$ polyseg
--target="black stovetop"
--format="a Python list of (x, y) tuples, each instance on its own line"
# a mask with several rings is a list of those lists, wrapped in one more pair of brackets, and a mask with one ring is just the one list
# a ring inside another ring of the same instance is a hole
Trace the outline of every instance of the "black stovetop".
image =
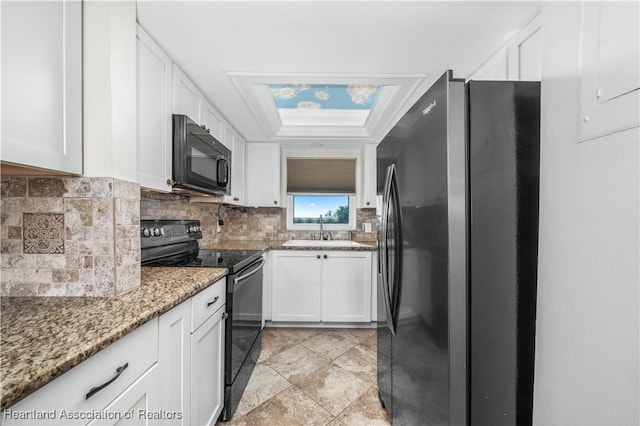
[(200, 221), (196, 220), (142, 220), (140, 225), (141, 245), (141, 262), (143, 266), (212, 267), (227, 268), (233, 274), (257, 260), (263, 254), (262, 250), (237, 250), (199, 249), (198, 240), (202, 238), (202, 229)]
[(200, 249), (197, 253), (193, 252), (191, 253), (172, 256), (157, 260), (151, 263), (144, 264), (144, 266), (163, 266), (186, 267), (211, 267), (228, 268), (232, 274), (242, 269), (256, 260), (262, 255), (263, 251), (257, 250), (222, 250)]

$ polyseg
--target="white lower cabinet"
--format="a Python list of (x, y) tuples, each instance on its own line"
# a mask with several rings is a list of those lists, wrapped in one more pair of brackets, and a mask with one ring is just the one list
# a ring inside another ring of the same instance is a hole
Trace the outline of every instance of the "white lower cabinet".
[(322, 321), (327, 322), (369, 322), (371, 318), (371, 253), (365, 252), (342, 252), (328, 251), (323, 254), (323, 288)]
[(272, 321), (309, 322), (371, 322), (371, 253), (356, 251), (324, 251), (284, 250), (273, 252), (272, 287)]
[(302, 251), (277, 251), (273, 253), (272, 288), (272, 321), (298, 321), (313, 322), (321, 320), (322, 270), (322, 258), (320, 252)]
[(162, 315), (159, 320), (160, 373), (160, 406), (166, 413), (165, 419), (155, 423), (175, 425), (205, 425), (214, 424), (220, 414), (223, 407), (224, 375), (224, 339), (226, 278), (224, 278)]
[(191, 339), (191, 425), (207, 425), (214, 424), (223, 409), (224, 377), (224, 309), (220, 309), (194, 332)]
[[(94, 421), (99, 422), (129, 424), (153, 424), (156, 422), (138, 418), (138, 411), (134, 410), (130, 418), (125, 418), (123, 413), (134, 406), (151, 411), (158, 410), (157, 364), (158, 358), (158, 319), (148, 322), (130, 333), (1, 413), (0, 422), (4, 425), (22, 424), (27, 425), (84, 425)], [(48, 418), (19, 418), (30, 413)]]
[(155, 425), (160, 423), (159, 418), (164, 417), (160, 409), (163, 408), (159, 403), (159, 394), (158, 389), (160, 373), (159, 365), (156, 363), (110, 404), (103, 411), (110, 414), (104, 418), (95, 419), (87, 424), (92, 425)]
[(191, 300), (187, 300), (164, 314), (159, 319), (159, 362), (161, 382), (159, 387), (160, 395), (160, 407), (168, 412), (177, 413), (175, 418), (165, 419), (160, 424), (190, 425), (190, 407), (191, 395), (190, 378), (191, 346), (190, 342), (191, 336), (190, 332), (191, 324)]
[(113, 425), (206, 425), (215, 424), (223, 407), (224, 375), (224, 337), (226, 290), (226, 278), (224, 278), (159, 317), (146, 323), (17, 403), (0, 413), (0, 425)]

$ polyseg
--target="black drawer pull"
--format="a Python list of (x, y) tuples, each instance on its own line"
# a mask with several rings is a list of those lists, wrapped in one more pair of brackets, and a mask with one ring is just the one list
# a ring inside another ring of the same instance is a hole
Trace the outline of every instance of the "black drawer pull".
[(85, 399), (87, 400), (100, 391), (108, 386), (118, 378), (127, 367), (128, 369), (128, 363), (127, 363), (122, 366), (117, 368), (116, 370), (116, 374), (113, 378), (101, 385), (100, 386), (91, 388), (89, 392), (86, 394), (86, 398)]
[(219, 297), (220, 296), (217, 296), (213, 299), (214, 300), (207, 303), (207, 307), (208, 307), (214, 304), (218, 301)]

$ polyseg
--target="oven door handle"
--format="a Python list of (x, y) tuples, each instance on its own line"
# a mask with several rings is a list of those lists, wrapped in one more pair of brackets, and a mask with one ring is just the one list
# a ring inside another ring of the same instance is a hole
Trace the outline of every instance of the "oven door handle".
[(262, 257), (259, 261), (259, 266), (255, 269), (248, 273), (243, 275), (241, 275), (233, 279), (234, 286), (243, 281), (249, 278), (253, 275), (262, 270), (262, 269), (264, 265), (265, 261)]

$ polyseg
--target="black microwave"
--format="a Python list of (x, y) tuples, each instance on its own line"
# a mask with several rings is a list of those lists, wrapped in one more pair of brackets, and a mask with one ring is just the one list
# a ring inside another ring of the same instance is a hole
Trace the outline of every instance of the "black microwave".
[(169, 183), (175, 192), (183, 192), (196, 195), (201, 193), (219, 195), (230, 194), (230, 183), (231, 151), (211, 135), (209, 131), (197, 124), (187, 116), (173, 114), (173, 146), (172, 179)]

